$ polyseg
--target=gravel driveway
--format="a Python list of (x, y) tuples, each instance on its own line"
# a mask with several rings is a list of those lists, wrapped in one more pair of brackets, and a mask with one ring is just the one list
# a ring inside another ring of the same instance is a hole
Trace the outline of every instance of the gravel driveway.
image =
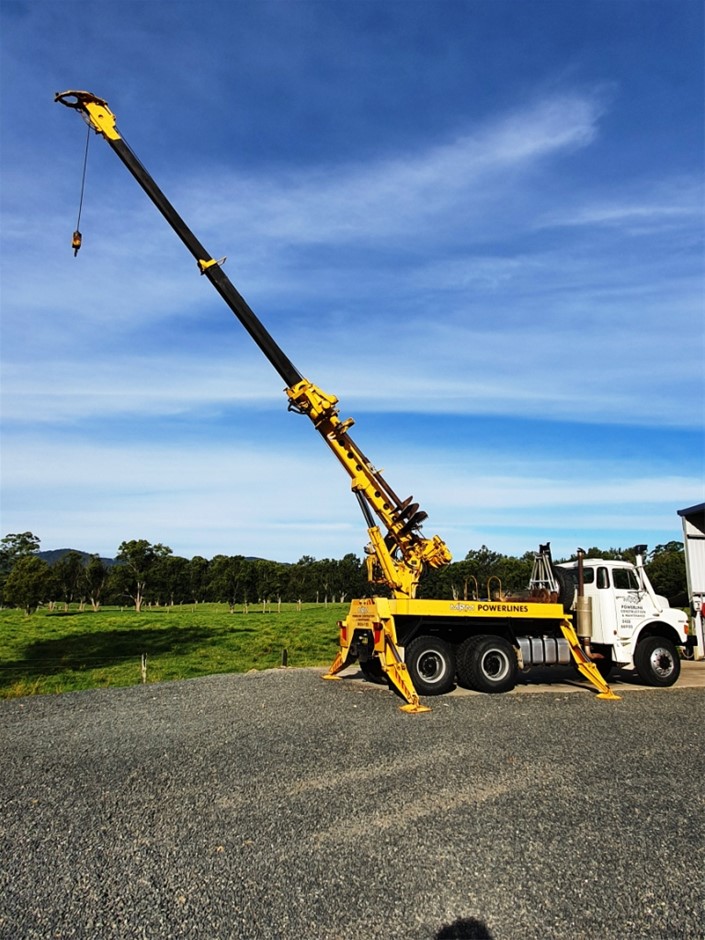
[(632, 691), (619, 702), (601, 702), (590, 692), (451, 697), (432, 700), (432, 713), (408, 716), (390, 691), (355, 680), (322, 683), (319, 670), (275, 671), (0, 702), (2, 828), (0, 836), (0, 936), (13, 940), (32, 938), (217, 938), (441, 940), (449, 938), (571, 938), (703, 938), (704, 823), (703, 690), (696, 689)]

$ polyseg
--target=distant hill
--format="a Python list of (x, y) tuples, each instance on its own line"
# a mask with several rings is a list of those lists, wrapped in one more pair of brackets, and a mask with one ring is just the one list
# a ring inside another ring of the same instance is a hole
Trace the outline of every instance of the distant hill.
[[(90, 553), (74, 549), (64, 548), (52, 550), (41, 551), (36, 554), (50, 565), (55, 564), (68, 553), (73, 551), (80, 556), (84, 562), (88, 562), (94, 556)], [(116, 559), (101, 557), (101, 561), (110, 568), (116, 564)]]
[[(41, 558), (51, 565), (56, 563), (67, 554), (72, 551), (76, 552), (85, 563), (94, 555), (80, 550), (65, 548), (52, 550), (42, 551), (37, 553), (37, 557)], [(115, 558), (101, 557), (101, 560), (106, 566), (111, 567), (119, 563)], [(256, 556), (244, 556), (246, 561), (258, 561), (267, 560)]]

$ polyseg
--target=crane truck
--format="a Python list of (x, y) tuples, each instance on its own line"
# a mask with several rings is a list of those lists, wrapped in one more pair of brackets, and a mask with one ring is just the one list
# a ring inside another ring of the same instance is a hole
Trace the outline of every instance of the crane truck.
[[(346, 619), (339, 623), (339, 650), (325, 678), (336, 679), (344, 669), (357, 663), (367, 680), (389, 683), (405, 701), (401, 709), (412, 712), (428, 711), (418, 696), (450, 692), (456, 681), (482, 692), (505, 692), (514, 688), (520, 670), (540, 665), (573, 665), (591, 682), (600, 698), (617, 699), (605, 678), (613, 665), (634, 665), (642, 680), (653, 685), (671, 685), (679, 673), (678, 647), (684, 644), (687, 618), (652, 591), (640, 556), (636, 564), (584, 558), (580, 552), (576, 563), (553, 565), (549, 545), (540, 546), (526, 593), (510, 597), (489, 585), (484, 599), (478, 590), (470, 601), (417, 598), (417, 589), (424, 571), (449, 565), (453, 557), (441, 536), (421, 534), (426, 515), (412, 497), (401, 499), (351, 438), (352, 418), (340, 419), (338, 399), (308, 380), (284, 353), (223, 271), (223, 260), (213, 258), (189, 228), (122, 137), (107, 102), (87, 91), (71, 90), (55, 94), (55, 101), (78, 112), (92, 131), (103, 137), (194, 257), (199, 271), (214, 287), (284, 382), (289, 411), (308, 417), (349, 476), (366, 525), (369, 541), (365, 549), (368, 582), (377, 588), (367, 597), (352, 600)], [(73, 232), (74, 255), (81, 246), (81, 233)]]

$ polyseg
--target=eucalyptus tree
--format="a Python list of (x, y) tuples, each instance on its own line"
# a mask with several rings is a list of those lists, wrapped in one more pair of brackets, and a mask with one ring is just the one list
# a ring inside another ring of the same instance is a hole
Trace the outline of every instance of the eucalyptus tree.
[(208, 595), (209, 561), (205, 558), (201, 556), (194, 556), (189, 562), (188, 574), (191, 597), (193, 601), (197, 603), (205, 601)]
[(369, 588), (366, 576), (366, 568), (362, 561), (353, 553), (348, 553), (341, 559), (335, 562), (334, 582), (335, 598), (341, 603), (350, 598), (364, 596), (369, 592)]
[(67, 551), (53, 566), (54, 579), (59, 591), (59, 598), (63, 601), (65, 610), (68, 610), (70, 604), (75, 600), (85, 596), (84, 562), (82, 556), (76, 551)]
[(145, 539), (125, 541), (120, 544), (116, 558), (116, 565), (113, 571), (114, 584), (121, 593), (131, 598), (134, 604), (136, 613), (141, 611), (145, 598), (145, 592), (159, 562), (164, 557), (172, 554), (172, 549), (158, 543), (153, 545)]
[(665, 544), (657, 545), (649, 555), (646, 565), (646, 572), (657, 594), (667, 597), (674, 605), (684, 606), (688, 603), (687, 582), (684, 543), (676, 541), (671, 541)]
[(27, 615), (34, 613), (40, 604), (47, 600), (51, 582), (52, 575), (50, 567), (47, 562), (35, 555), (23, 555), (17, 560), (8, 576), (4, 586), (4, 597), (5, 601), (17, 607), (24, 609)]
[(234, 556), (216, 555), (211, 561), (208, 568), (209, 579), (208, 584), (208, 595), (211, 600), (227, 602), (232, 613), (237, 602), (241, 600), (245, 594), (247, 577), (245, 558), (241, 555)]
[(109, 568), (96, 553), (88, 561), (83, 571), (83, 581), (86, 594), (90, 601), (93, 611), (98, 611), (100, 607), (105, 590), (108, 583), (109, 573)]
[(303, 555), (296, 564), (292, 565), (288, 573), (289, 577), (290, 592), (293, 595), (292, 600), (301, 600), (306, 601), (315, 599), (316, 593), (316, 581), (317, 573), (316, 560), (313, 556)]
[(189, 562), (186, 558), (169, 554), (158, 559), (154, 566), (152, 575), (153, 580), (150, 586), (150, 596), (158, 600), (160, 604), (172, 606), (176, 603), (182, 603), (191, 599), (191, 594), (189, 574)]
[(40, 539), (28, 531), (23, 533), (10, 533), (0, 540), (0, 590), (4, 599), (4, 584), (17, 561), (21, 558), (36, 555), (40, 547)]

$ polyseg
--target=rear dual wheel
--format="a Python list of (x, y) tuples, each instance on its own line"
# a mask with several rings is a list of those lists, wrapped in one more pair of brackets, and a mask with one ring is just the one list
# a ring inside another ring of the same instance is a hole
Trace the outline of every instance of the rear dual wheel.
[(488, 693), (501, 693), (511, 691), (516, 685), (518, 666), (515, 650), (509, 641), (501, 637), (488, 635), (467, 638), (459, 647), (457, 661), (458, 674), (461, 684), (477, 691)]
[(405, 662), (415, 688), (420, 695), (440, 695), (449, 692), (454, 686), (456, 670), (456, 659), (453, 647), (442, 639), (432, 636), (421, 636), (409, 644), (405, 652)]

